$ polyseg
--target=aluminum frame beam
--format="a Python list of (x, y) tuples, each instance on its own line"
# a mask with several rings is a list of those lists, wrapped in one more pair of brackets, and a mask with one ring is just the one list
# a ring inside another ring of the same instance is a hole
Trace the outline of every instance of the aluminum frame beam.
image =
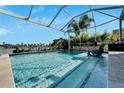
[[(109, 21), (108, 21), (95, 26), (87, 28), (87, 29), (91, 29), (102, 26), (104, 25), (112, 22), (117, 20), (119, 19), (114, 19)], [(75, 32), (73, 31), (68, 31), (71, 32)]]
[(117, 20), (119, 19), (115, 19), (108, 21), (95, 26), (87, 28), (89, 29), (96, 28), (94, 27), (99, 27), (112, 22)]
[(121, 19), (119, 21), (119, 31), (120, 29), (119, 34), (120, 38), (119, 39), (121, 43), (122, 41), (123, 37), (122, 39), (122, 32), (123, 34), (122, 30), (123, 32), (122, 27), (122, 22), (124, 19), (123, 20), (124, 14), (124, 7), (123, 9), (120, 16)]
[(124, 20), (124, 7), (120, 16), (121, 19)]
[[(70, 19), (70, 21), (63, 28), (59, 29), (54, 27), (51, 27), (42, 23), (29, 18), (28, 20), (27, 19), (28, 17), (23, 16), (15, 13), (13, 13), (5, 10), (6, 10), (0, 9), (0, 12), (2, 14), (8, 15), (8, 16), (15, 17), (19, 19), (21, 19), (32, 23), (37, 24), (48, 28), (54, 29), (54, 30), (61, 31), (61, 32), (64, 32), (64, 30), (63, 29), (75, 18), (79, 16), (86, 14), (86, 13), (92, 12), (92, 11), (97, 11), (97, 10), (110, 10), (110, 9), (118, 9), (118, 8), (124, 8), (124, 5), (121, 5), (121, 6), (111, 6), (112, 7), (96, 8), (96, 9), (93, 9), (86, 11), (78, 15), (77, 15)], [(56, 19), (57, 16), (56, 17), (54, 17), (54, 19), (50, 22), (53, 23), (53, 21)], [(60, 11), (61, 12), (61, 11)], [(30, 16), (29, 17), (30, 17)]]
[(120, 34), (120, 44), (122, 41), (122, 20), (120, 18), (119, 23)]
[[(92, 16), (94, 25), (95, 35), (95, 42), (96, 40), (96, 32), (97, 32), (95, 19), (93, 11), (91, 12)], [(90, 5), (89, 4), (90, 11), (92, 9)]]
[(110, 14), (99, 11), (94, 11), (99, 13), (102, 14), (107, 15), (107, 16), (119, 19), (121, 18), (114, 16)]
[(29, 12), (29, 16), (28, 14), (27, 20), (30, 18), (32, 13), (33, 9), (34, 6), (32, 4), (30, 11)]
[(27, 20), (28, 17), (23, 16), (15, 13), (11, 12), (1, 9), (0, 8), (0, 13), (3, 14), (13, 17), (23, 20), (33, 23), (39, 25), (49, 28), (56, 30), (61, 32), (65, 32), (62, 30), (61, 31), (57, 28), (53, 27), (48, 27), (48, 25), (46, 25), (40, 22), (34, 20), (30, 18)]
[(57, 17), (66, 6), (67, 5), (63, 5), (58, 11), (48, 26), (49, 27), (50, 27)]
[(106, 10), (115, 9), (124, 8), (124, 5), (119, 5), (121, 6), (114, 6), (101, 8), (97, 8), (88, 10), (75, 16), (70, 19), (71, 20), (64, 25), (66, 26), (64, 26), (59, 30), (62, 30), (75, 18), (90, 12), (93, 11), (102, 10)]

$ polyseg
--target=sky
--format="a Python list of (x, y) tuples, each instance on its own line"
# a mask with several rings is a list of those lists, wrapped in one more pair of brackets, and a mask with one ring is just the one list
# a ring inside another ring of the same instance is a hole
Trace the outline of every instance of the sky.
[[(67, 35), (66, 35), (62, 32), (48, 28), (39, 26), (35, 24), (19, 19), (2, 14), (0, 14), (0, 43), (2, 44), (3, 42), (12, 44), (23, 43), (47, 43), (45, 44), (51, 43), (54, 39), (61, 38), (59, 37), (67, 38)], [(31, 16), (31, 19), (41, 22), (45, 24), (49, 24), (53, 18), (56, 14), (59, 9), (60, 9), (61, 5), (42, 5), (40, 6), (34, 6), (33, 9)], [(66, 6), (55, 20), (53, 24), (50, 26), (55, 27), (56, 27), (60, 29), (74, 16), (75, 16), (89, 9), (89, 6), (77, 5), (76, 6), (70, 5), (71, 6)], [(3, 5), (5, 6), (0, 6), (0, 9), (3, 9), (9, 11), (9, 12), (13, 12), (20, 15), (27, 16), (28, 16), (31, 6), (29, 5), (8, 5), (10, 6)], [(114, 22), (103, 26), (96, 29), (99, 33), (103, 33), (105, 31), (110, 32), (114, 29), (119, 29), (118, 20)], [(110, 20), (114, 19), (114, 18), (95, 12), (94, 11), (94, 15), (96, 24), (100, 24)], [(116, 10), (102, 11), (103, 12), (108, 13), (113, 15), (119, 17), (122, 10), (120, 9), (114, 9)], [(91, 29), (87, 31), (89, 32), (87, 33), (94, 34), (94, 29)], [(100, 6), (102, 5), (96, 6), (97, 5), (91, 7), (94, 8), (105, 7), (107, 6)], [(91, 13), (89, 13), (88, 14), (91, 18)], [(91, 26), (93, 26), (94, 25), (92, 21)], [(77, 17), (76, 19), (78, 19)], [(66, 30), (65, 28), (64, 30)]]

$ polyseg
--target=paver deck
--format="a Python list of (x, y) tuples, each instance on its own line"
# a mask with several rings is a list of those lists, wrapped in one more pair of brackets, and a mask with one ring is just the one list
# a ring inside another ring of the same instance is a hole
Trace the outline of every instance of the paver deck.
[(9, 58), (9, 55), (5, 54), (1, 56), (0, 57), (0, 88), (14, 88), (15, 86), (14, 80), (12, 72), (11, 65)]
[(109, 65), (108, 69), (109, 67), (108, 80), (108, 87), (113, 88), (124, 88), (124, 52), (110, 52), (109, 55)]

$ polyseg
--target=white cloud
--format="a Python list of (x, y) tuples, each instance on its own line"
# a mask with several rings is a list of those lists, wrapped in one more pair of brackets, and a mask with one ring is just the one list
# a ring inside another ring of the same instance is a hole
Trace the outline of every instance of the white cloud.
[(10, 32), (10, 31), (4, 28), (0, 28), (0, 36), (6, 35), (6, 34)]
[(33, 11), (35, 13), (40, 12), (38, 11), (42, 11), (42, 13), (45, 9), (45, 5), (41, 5), (43, 6), (36, 6)]
[(51, 8), (46, 6), (46, 5), (43, 5), (39, 6), (34, 6), (33, 13), (37, 13), (41, 12), (44, 13), (42, 12), (46, 13), (47, 12), (51, 14), (56, 14), (57, 10), (58, 11), (57, 7), (53, 7)]
[(50, 23), (48, 22), (51, 22), (52, 18), (50, 17), (48, 18), (45, 16), (41, 17), (35, 17), (34, 20), (35, 20), (42, 23), (46, 25)]

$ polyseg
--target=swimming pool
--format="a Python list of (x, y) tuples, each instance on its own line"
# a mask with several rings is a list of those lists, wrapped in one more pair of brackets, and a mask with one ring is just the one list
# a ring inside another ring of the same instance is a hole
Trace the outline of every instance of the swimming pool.
[[(80, 87), (87, 77), (91, 72), (98, 62), (98, 60), (97, 58), (87, 57), (85, 52), (81, 53), (77, 52), (48, 52), (46, 53), (40, 53), (30, 54), (18, 55), (10, 56), (10, 57), (12, 68), (13, 73), (16, 86), (17, 87), (38, 87), (38, 88), (40, 87)], [(74, 83), (73, 86), (72, 85), (72, 83)], [(77, 81), (78, 78), (78, 83)]]

